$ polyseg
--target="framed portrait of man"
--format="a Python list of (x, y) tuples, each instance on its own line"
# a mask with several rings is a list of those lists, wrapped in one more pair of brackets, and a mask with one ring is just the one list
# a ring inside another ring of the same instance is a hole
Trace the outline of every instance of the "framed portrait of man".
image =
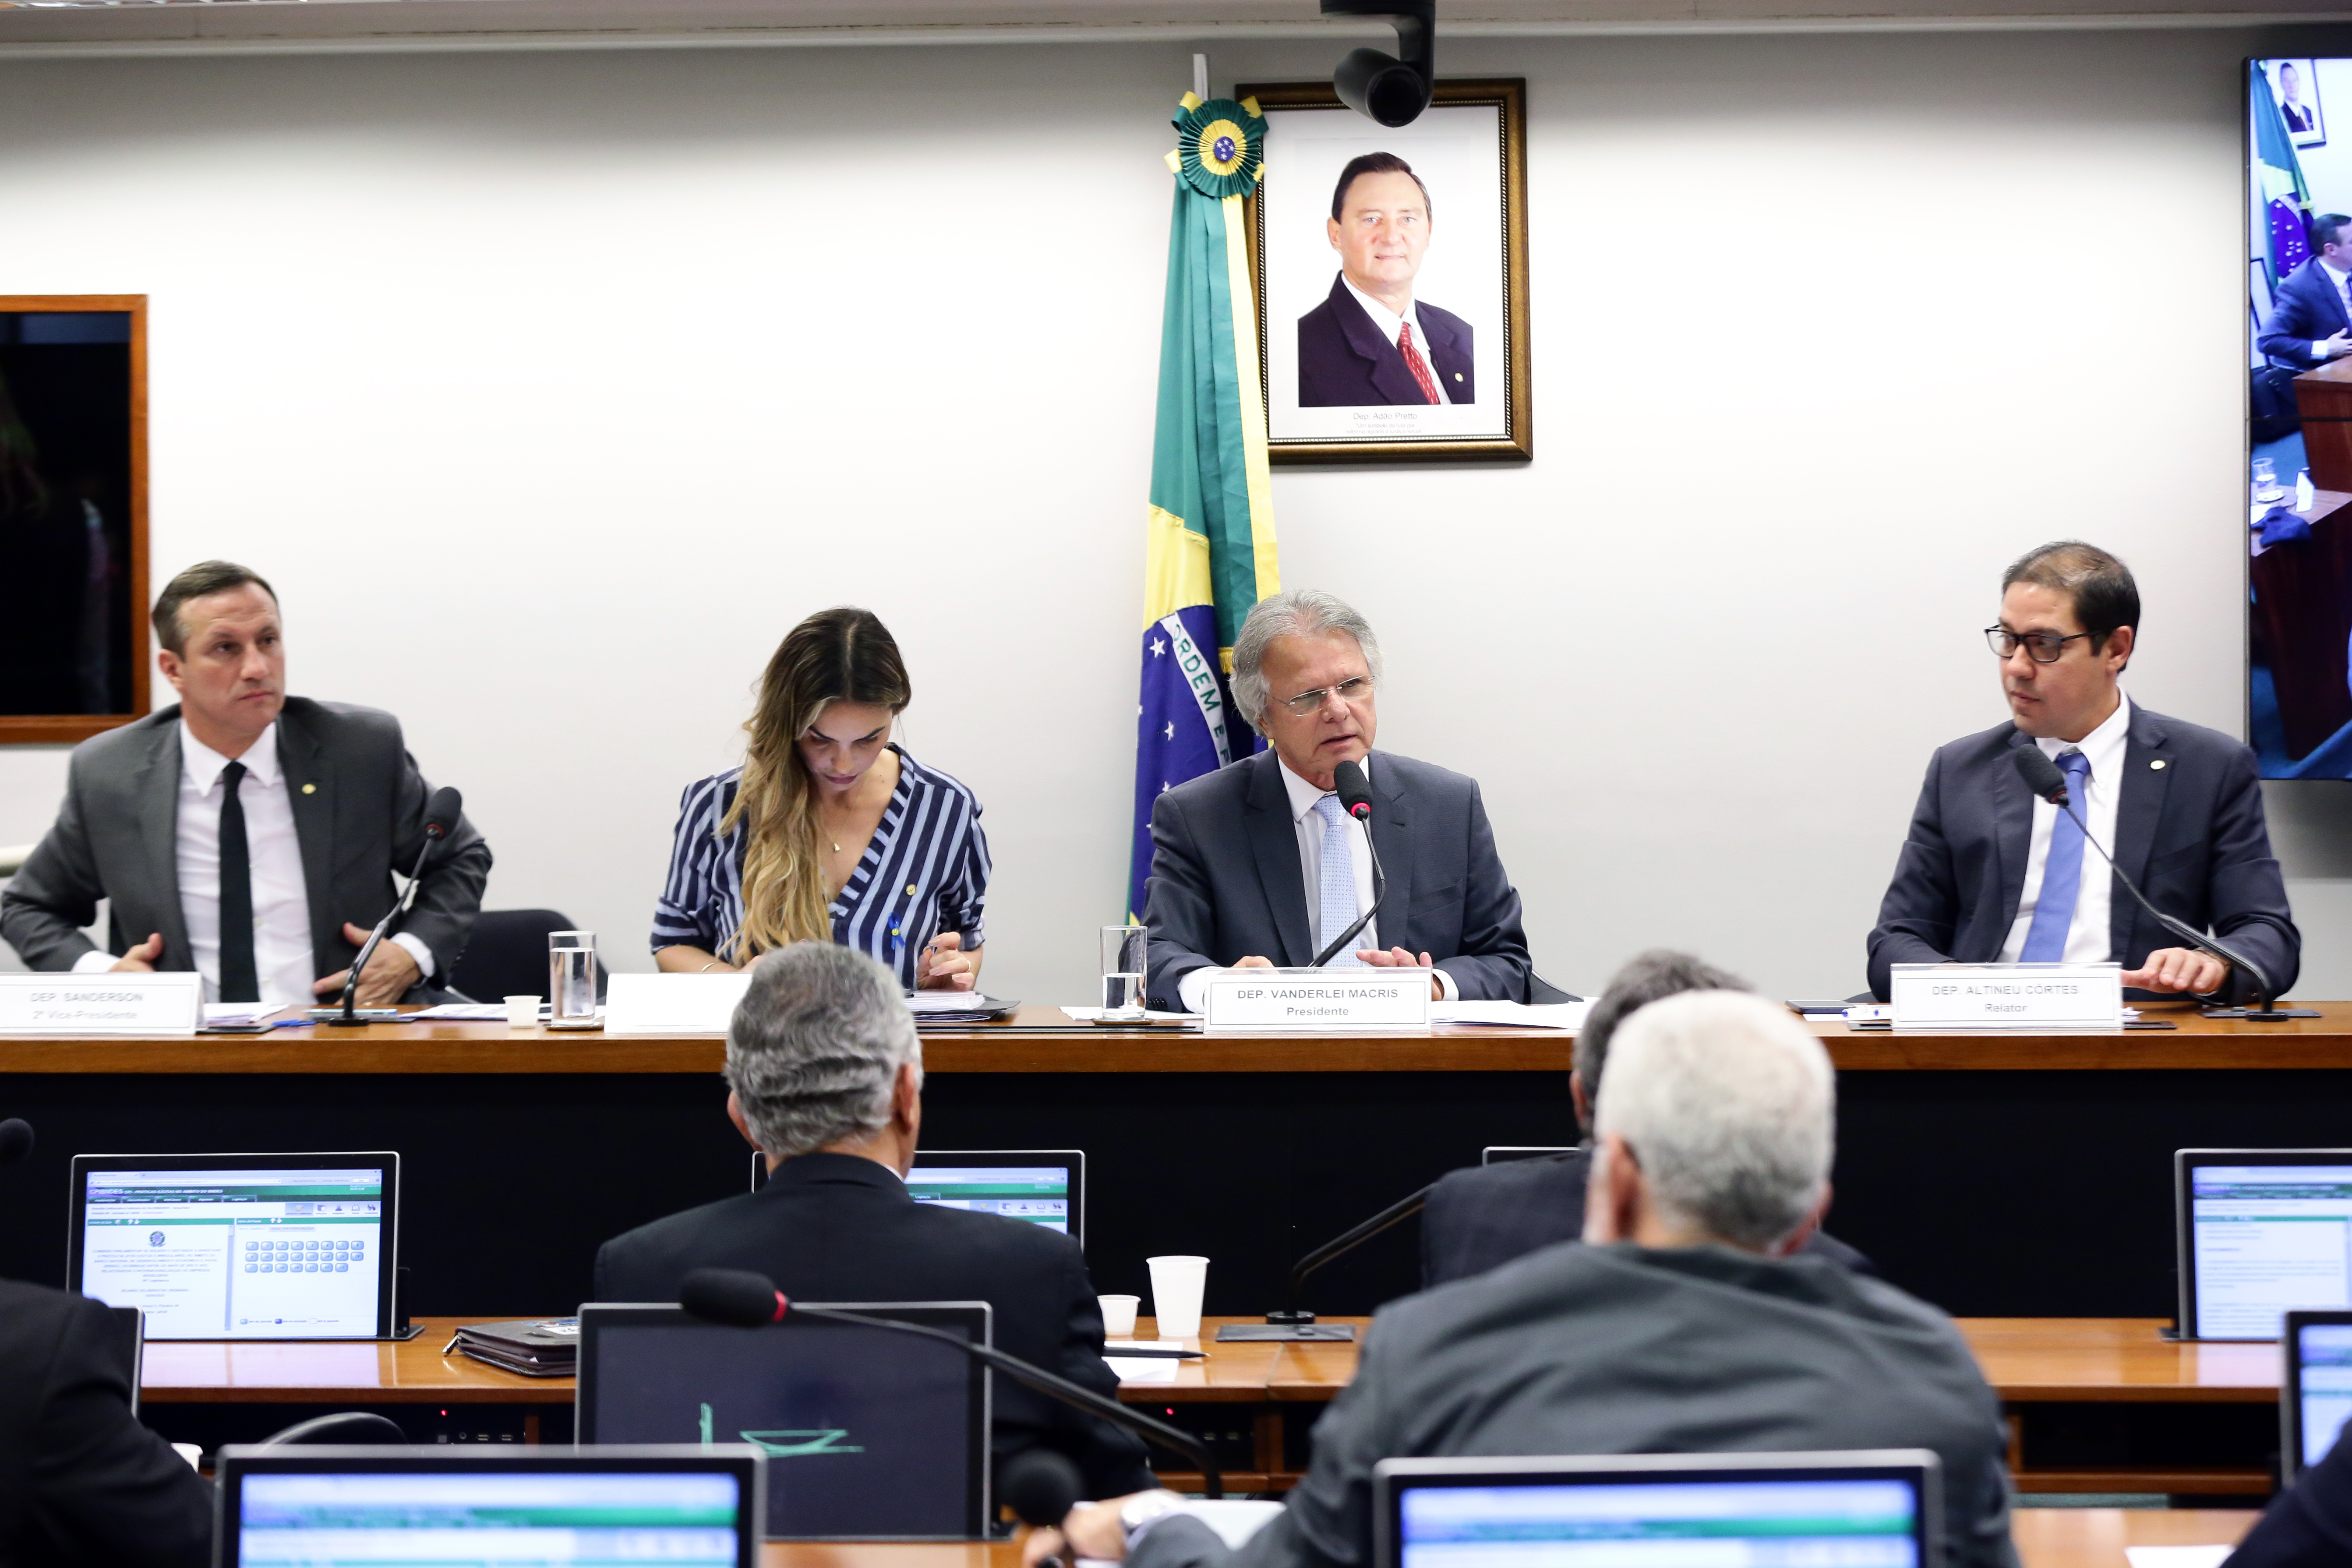
[(1255, 100), (1266, 120), (1265, 172), (1247, 213), (1271, 461), (1280, 463), (1528, 459), (1532, 457), (1522, 79), (1439, 81), (1432, 105), (1411, 125), (1390, 129), (1345, 107), (1328, 82), (1240, 85), (1235, 97)]
[(2273, 98), (2285, 123), (2291, 142), (2299, 149), (2323, 146), (2326, 139), (2316, 61), (2309, 58), (2274, 58), (2263, 64)]

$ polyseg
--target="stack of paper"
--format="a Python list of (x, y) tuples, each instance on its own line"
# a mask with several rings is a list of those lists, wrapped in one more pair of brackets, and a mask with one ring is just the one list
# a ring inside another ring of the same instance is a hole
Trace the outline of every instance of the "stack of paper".
[(1592, 1005), (1590, 999), (1563, 1004), (1532, 1005), (1504, 1001), (1464, 1001), (1433, 1003), (1431, 1007), (1432, 1023), (1499, 1025), (1576, 1031), (1581, 1027)]

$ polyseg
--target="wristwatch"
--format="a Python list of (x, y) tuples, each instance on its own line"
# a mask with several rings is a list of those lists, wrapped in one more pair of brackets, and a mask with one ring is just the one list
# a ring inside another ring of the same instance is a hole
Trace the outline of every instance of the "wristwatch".
[(1168, 1489), (1156, 1489), (1135, 1495), (1123, 1503), (1119, 1511), (1120, 1523), (1129, 1542), (1151, 1522), (1182, 1506), (1185, 1500), (1179, 1494)]

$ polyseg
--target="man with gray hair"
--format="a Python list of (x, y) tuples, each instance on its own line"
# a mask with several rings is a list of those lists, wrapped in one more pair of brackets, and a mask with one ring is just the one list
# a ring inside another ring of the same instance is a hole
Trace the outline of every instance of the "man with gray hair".
[(1795, 1251), (1825, 1205), (1833, 1146), (1833, 1075), (1823, 1047), (1784, 1009), (1752, 995), (1702, 990), (1644, 1006), (1619, 1029), (1596, 1109), (1596, 1152), (1583, 1244), (1549, 1247), (1476, 1278), (1391, 1302), (1367, 1333), (1359, 1373), (1316, 1427), (1309, 1473), (1278, 1514), (1237, 1551), (1160, 1493), (1083, 1506), (1027, 1549), (1032, 1561), (1067, 1542), (1080, 1557), (1127, 1559), (1140, 1568), (1360, 1568), (1372, 1558), (1372, 1469), (1386, 1458), (1820, 1451), (1923, 1447), (1940, 1458), (1948, 1568), (2013, 1568), (1999, 1402), (1950, 1320), (1891, 1286)]
[[(921, 1046), (895, 976), (864, 954), (830, 943), (803, 942), (770, 952), (752, 969), (750, 987), (730, 1023), (725, 1071), (730, 1120), (767, 1161), (771, 1177), (763, 1188), (656, 1221), (604, 1243), (595, 1263), (596, 1300), (672, 1301), (686, 1273), (708, 1266), (763, 1272), (789, 1296), (811, 1301), (988, 1300), (996, 1347), (1114, 1398), (1118, 1385), (1105, 1362), (1103, 1321), (1079, 1246), (1066, 1235), (996, 1215), (917, 1204), (905, 1184), (921, 1128)], [(1095, 1496), (1150, 1484), (1140, 1445), (1129, 1435), (1000, 1377), (994, 1384), (992, 1449), (999, 1468), (1014, 1454), (1043, 1446), (1070, 1458)]]
[[(1219, 968), (1304, 966), (1372, 906), (1371, 854), (1376, 847), (1387, 885), (1380, 913), (1331, 964), (1433, 966), (1433, 998), (1528, 1000), (1531, 970), (1517, 894), (1503, 869), (1475, 781), (1394, 753), (1374, 752), (1381, 663), (1378, 641), (1362, 616), (1331, 594), (1293, 589), (1260, 601), (1245, 620), (1234, 646), (1234, 700), (1270, 750), (1161, 793), (1150, 819), (1154, 853), (1144, 922), (1150, 928), (1147, 990), (1151, 1006), (1200, 1012), (1209, 974)], [(1370, 828), (1340, 807), (1334, 773), (1342, 762), (1362, 767), (1374, 802)]]

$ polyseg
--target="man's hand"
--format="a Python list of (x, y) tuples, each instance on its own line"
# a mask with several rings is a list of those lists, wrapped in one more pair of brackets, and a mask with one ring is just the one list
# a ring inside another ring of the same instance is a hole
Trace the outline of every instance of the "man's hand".
[(2331, 360), (2352, 353), (2352, 331), (2339, 331), (2327, 339), (2316, 344), (2322, 358)]
[(975, 988), (979, 959), (978, 952), (967, 953), (961, 950), (961, 932), (949, 931), (937, 936), (924, 948), (918, 961), (917, 988), (969, 991)]
[(2229, 965), (2209, 953), (2184, 948), (2169, 948), (2149, 952), (2141, 968), (2124, 972), (2120, 977), (2123, 986), (2161, 993), (2211, 993), (2222, 984), (2229, 973)]
[(163, 940), (160, 933), (152, 933), (148, 939), (129, 948), (110, 967), (110, 972), (151, 973), (162, 954)]
[(1125, 1497), (1083, 1504), (1072, 1510), (1060, 1530), (1040, 1529), (1031, 1531), (1023, 1545), (1023, 1568), (1034, 1568), (1051, 1556), (1067, 1561), (1073, 1557), (1115, 1562), (1123, 1558), (1127, 1540), (1120, 1511), (1130, 1498)]
[(1269, 969), (1276, 967), (1269, 960), (1262, 956), (1251, 955), (1240, 958), (1230, 967), (1235, 969), (1265, 968)]
[[(421, 978), (421, 969), (404, 947), (387, 939), (377, 945), (359, 980), (354, 1001), (356, 1006), (380, 1007), (394, 1005)], [(351, 973), (349, 968), (314, 983), (314, 994), (331, 1000), (339, 998)], [(372, 931), (347, 921), (343, 929), (346, 939), (356, 946), (364, 946)]]
[(1417, 959), (1406, 950), (1400, 947), (1382, 952), (1379, 950), (1359, 950), (1356, 955), (1361, 962), (1370, 966), (1383, 966), (1424, 967), (1432, 969), (1431, 994), (1432, 1000), (1444, 1000), (1444, 986), (1435, 974), (1432, 956), (1424, 951)]

